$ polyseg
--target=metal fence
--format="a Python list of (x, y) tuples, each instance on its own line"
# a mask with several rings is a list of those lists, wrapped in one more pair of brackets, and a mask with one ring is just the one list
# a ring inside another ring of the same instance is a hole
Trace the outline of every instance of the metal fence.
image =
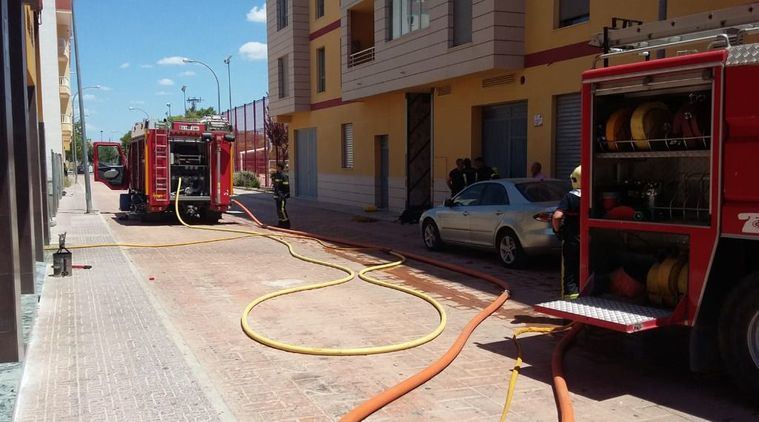
[(51, 180), (47, 180), (48, 186), (48, 210), (50, 216), (55, 216), (58, 210), (59, 202), (62, 197), (65, 186), (65, 179), (67, 176), (64, 170), (63, 159), (62, 154), (51, 151), (51, 157), (52, 171)]
[(249, 103), (235, 107), (231, 110), (223, 113), (229, 120), (234, 129), (236, 135), (235, 148), (235, 171), (248, 171), (256, 174), (262, 186), (271, 187), (270, 174), (273, 170), (278, 160), (286, 161), (288, 157), (280, 157), (280, 153), (266, 138), (264, 130), (268, 101), (267, 96)]

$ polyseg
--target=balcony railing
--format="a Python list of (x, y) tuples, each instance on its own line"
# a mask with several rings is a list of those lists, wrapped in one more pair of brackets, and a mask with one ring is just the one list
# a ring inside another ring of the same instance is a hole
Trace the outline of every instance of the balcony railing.
[(60, 60), (68, 59), (70, 55), (70, 42), (69, 40), (64, 38), (60, 38), (58, 42), (58, 55)]
[(348, 67), (351, 67), (370, 62), (374, 61), (375, 55), (375, 50), (374, 46), (369, 48), (352, 54), (348, 56)]
[(59, 77), (59, 91), (61, 95), (65, 95), (70, 96), (71, 94), (70, 82), (70, 78), (67, 76), (63, 76)]
[(68, 114), (61, 114), (61, 123), (63, 124), (67, 124), (71, 125), (72, 123), (72, 116)]

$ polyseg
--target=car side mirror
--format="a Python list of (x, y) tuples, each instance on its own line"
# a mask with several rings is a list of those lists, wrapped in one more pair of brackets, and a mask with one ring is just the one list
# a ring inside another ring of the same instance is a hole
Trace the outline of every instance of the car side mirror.
[(454, 205), (453, 199), (451, 198), (449, 198), (444, 201), (444, 206), (449, 207), (453, 207)]

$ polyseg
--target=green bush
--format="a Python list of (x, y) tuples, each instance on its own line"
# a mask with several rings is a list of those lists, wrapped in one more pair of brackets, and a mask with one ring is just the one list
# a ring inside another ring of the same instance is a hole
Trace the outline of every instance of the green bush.
[(252, 172), (246, 171), (239, 171), (234, 173), (234, 185), (237, 186), (249, 188), (260, 188), (260, 182), (256, 174)]

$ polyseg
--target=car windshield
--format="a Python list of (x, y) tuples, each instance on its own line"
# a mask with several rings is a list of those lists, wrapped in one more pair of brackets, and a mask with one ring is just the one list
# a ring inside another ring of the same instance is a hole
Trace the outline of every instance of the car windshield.
[(516, 183), (515, 186), (520, 193), (530, 202), (539, 202), (560, 201), (562, 198), (570, 189), (568, 182), (554, 181), (537, 181), (533, 182)]

